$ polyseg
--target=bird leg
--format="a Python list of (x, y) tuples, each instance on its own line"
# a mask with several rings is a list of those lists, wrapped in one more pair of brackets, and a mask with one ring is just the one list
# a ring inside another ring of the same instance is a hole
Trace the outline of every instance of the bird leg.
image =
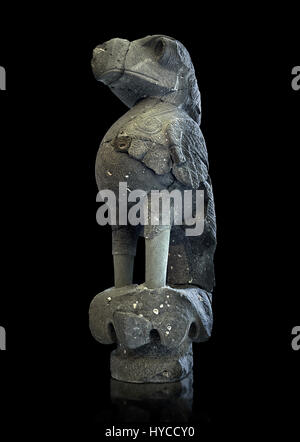
[(114, 226), (112, 229), (112, 249), (114, 265), (114, 283), (116, 288), (117, 288), (132, 284), (133, 278), (134, 258), (136, 254), (136, 251), (138, 235), (137, 229), (135, 229), (129, 226)]
[(148, 226), (147, 233), (145, 237), (146, 265), (146, 278), (145, 285), (149, 288), (159, 288), (166, 285), (168, 258), (170, 235), (170, 226)]

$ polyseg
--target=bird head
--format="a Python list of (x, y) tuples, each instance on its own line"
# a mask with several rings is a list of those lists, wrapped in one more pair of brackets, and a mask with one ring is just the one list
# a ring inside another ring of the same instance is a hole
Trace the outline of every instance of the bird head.
[(93, 52), (92, 67), (95, 78), (109, 87), (114, 94), (127, 106), (131, 108), (142, 99), (150, 97), (157, 98), (171, 103), (186, 110), (189, 115), (200, 124), (201, 106), (200, 95), (193, 65), (189, 53), (181, 43), (173, 38), (161, 35), (154, 35), (139, 39), (131, 42), (125, 39), (115, 38), (97, 46)]

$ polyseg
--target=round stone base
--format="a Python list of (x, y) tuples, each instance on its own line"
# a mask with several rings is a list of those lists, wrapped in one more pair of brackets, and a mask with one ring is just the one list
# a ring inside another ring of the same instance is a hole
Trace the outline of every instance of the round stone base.
[(191, 372), (193, 363), (192, 342), (199, 342), (206, 341), (210, 336), (212, 324), (212, 314), (210, 298), (209, 294), (200, 288), (192, 286), (179, 288), (166, 286), (158, 289), (149, 289), (143, 284), (139, 286), (133, 285), (125, 287), (108, 289), (96, 296), (90, 305), (90, 330), (97, 341), (106, 344), (117, 344), (117, 349), (111, 353), (111, 373), (113, 378), (120, 381), (134, 383), (162, 383), (175, 382), (184, 378)]

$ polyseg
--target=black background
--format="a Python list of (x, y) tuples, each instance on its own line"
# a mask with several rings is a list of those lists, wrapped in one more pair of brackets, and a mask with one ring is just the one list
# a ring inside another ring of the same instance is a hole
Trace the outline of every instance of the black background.
[[(92, 48), (114, 36), (133, 40), (151, 34), (164, 34), (177, 38), (187, 47), (193, 60), (202, 97), (202, 129), (207, 145), (217, 213), (218, 245), (215, 260), (217, 285), (214, 294), (214, 329), (211, 341), (194, 347), (194, 409), (192, 420), (214, 429), (235, 431), (244, 422), (244, 429), (256, 431), (260, 423), (264, 423), (267, 432), (285, 422), (286, 432), (292, 428), (297, 379), (296, 360), (299, 354), (291, 349), (291, 330), (299, 321), (296, 256), (297, 252), (297, 150), (299, 146), (299, 92), (292, 91), (292, 67), (300, 64), (291, 13), (277, 20), (240, 10), (237, 18), (228, 11), (228, 18), (220, 11), (209, 15), (201, 9), (197, 13), (189, 6), (183, 11), (149, 4), (138, 11), (111, 6), (104, 9), (73, 7), (66, 11), (49, 9), (18, 11), (18, 23), (11, 12), (7, 17), (8, 27), (1, 27), (0, 64), (7, 69), (7, 92), (0, 92), (2, 176), (4, 278), (1, 293), (0, 324), (7, 328), (7, 351), (4, 359), (9, 360), (14, 373), (10, 386), (15, 389), (13, 411), (21, 398), (35, 397), (33, 417), (40, 411), (51, 430), (60, 422), (67, 431), (94, 428), (101, 437), (104, 421), (117, 423), (119, 418), (110, 402), (109, 356), (111, 349), (94, 342), (88, 328), (88, 307), (93, 297), (99, 292), (113, 285), (110, 229), (98, 226), (95, 219), (97, 191), (94, 176), (94, 162), (100, 141), (109, 128), (127, 109), (104, 85), (95, 82), (90, 67)], [(141, 246), (135, 271), (136, 282), (143, 282), (143, 250)], [(27, 394), (21, 395), (19, 388), (25, 388)], [(284, 21), (289, 31), (280, 26)]]

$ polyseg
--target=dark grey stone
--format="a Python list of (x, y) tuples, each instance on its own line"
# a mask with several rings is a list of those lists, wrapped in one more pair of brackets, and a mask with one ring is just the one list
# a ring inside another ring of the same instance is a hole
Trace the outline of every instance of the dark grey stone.
[(177, 381), (187, 375), (191, 370), (193, 363), (191, 342), (202, 342), (207, 340), (211, 334), (212, 324), (212, 314), (210, 294), (196, 286), (181, 288), (175, 288), (167, 286), (157, 289), (149, 289), (144, 284), (118, 288), (112, 287), (97, 295), (92, 302), (90, 308), (90, 329), (95, 339), (102, 344), (117, 343), (117, 349), (111, 354), (111, 368), (112, 376), (120, 381), (135, 382), (156, 382)]
[[(129, 226), (117, 225), (113, 227), (113, 247), (115, 278), (115, 287), (98, 294), (90, 306), (90, 324), (93, 335), (101, 343), (117, 343), (117, 348), (111, 355), (111, 371), (114, 378), (131, 382), (166, 382), (181, 379), (192, 370), (192, 341), (199, 342), (209, 338), (212, 326), (211, 295), (215, 282), (213, 260), (216, 244), (216, 227), (212, 187), (208, 172), (208, 160), (205, 142), (200, 128), (201, 114), (200, 94), (192, 62), (186, 48), (175, 39), (161, 35), (153, 35), (131, 42), (123, 39), (115, 38), (95, 48), (92, 66), (96, 79), (107, 85), (111, 90), (129, 109), (109, 130), (102, 140), (96, 161), (96, 179), (99, 190), (110, 189), (118, 196), (120, 182), (126, 181), (129, 191), (140, 189), (149, 195), (152, 190), (177, 189), (183, 194), (184, 190), (203, 190), (205, 203), (204, 232), (199, 236), (186, 236), (185, 225), (174, 225), (172, 216), (169, 226)], [(138, 236), (144, 236), (146, 247), (146, 266), (145, 285), (139, 286), (132, 285), (133, 266)], [(166, 304), (168, 297), (173, 301)]]

